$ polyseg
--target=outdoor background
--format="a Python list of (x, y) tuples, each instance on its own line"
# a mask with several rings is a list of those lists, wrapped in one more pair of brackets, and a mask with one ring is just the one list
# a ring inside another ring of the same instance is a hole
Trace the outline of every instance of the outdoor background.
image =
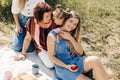
[[(62, 4), (64, 8), (69, 8), (76, 11), (81, 15), (82, 23), (80, 39), (81, 44), (82, 44), (85, 51), (87, 55), (94, 55), (99, 56), (109, 76), (110, 80), (120, 80), (120, 0), (46, 0), (46, 2), (47, 2), (54, 8), (57, 3)], [(12, 43), (12, 37), (14, 32), (15, 26), (11, 12), (11, 8), (12, 0), (0, 0), (0, 46), (11, 45)]]

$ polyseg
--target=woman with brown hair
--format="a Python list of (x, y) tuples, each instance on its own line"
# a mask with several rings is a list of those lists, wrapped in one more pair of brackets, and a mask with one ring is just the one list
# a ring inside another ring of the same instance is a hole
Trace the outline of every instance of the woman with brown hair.
[(27, 55), (26, 55), (29, 45), (30, 47), (30, 42), (33, 41), (33, 44), (34, 42), (36, 52), (43, 63), (47, 68), (53, 68), (54, 66), (53, 64), (49, 59), (47, 51), (47, 46), (46, 44), (47, 36), (50, 30), (54, 29), (55, 27), (56, 29), (56, 25), (52, 19), (52, 14), (53, 10), (50, 5), (46, 3), (41, 2), (39, 3), (35, 6), (33, 13), (34, 11), (34, 16), (27, 21), (26, 26), (27, 33), (25, 37), (24, 42), (22, 49), (22, 53), (15, 56), (14, 55), (14, 59), (18, 61), (21, 60), (25, 60)]
[[(98, 80), (108, 80), (107, 74), (106, 73), (98, 57), (94, 56), (90, 56), (85, 58), (83, 55), (84, 55), (84, 52), (81, 44), (79, 43), (78, 42), (80, 32), (81, 22), (79, 15), (75, 12), (73, 11), (70, 13), (66, 13), (64, 21), (62, 25), (57, 28), (52, 30), (49, 34), (47, 40), (48, 51), (50, 60), (55, 64), (56, 76), (57, 80), (92, 80), (88, 77), (90, 76), (89, 73), (91, 73), (91, 70), (95, 70), (94, 71), (96, 75), (95, 79)], [(88, 74), (86, 77), (86, 73)]]

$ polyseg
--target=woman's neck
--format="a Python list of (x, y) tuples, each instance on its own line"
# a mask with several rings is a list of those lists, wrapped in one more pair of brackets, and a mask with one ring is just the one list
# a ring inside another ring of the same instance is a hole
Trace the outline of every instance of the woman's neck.
[(60, 29), (62, 31), (68, 32), (71, 33), (65, 29), (64, 26), (61, 26)]
[(62, 27), (61, 25), (60, 30), (63, 31), (65, 30), (63, 25)]

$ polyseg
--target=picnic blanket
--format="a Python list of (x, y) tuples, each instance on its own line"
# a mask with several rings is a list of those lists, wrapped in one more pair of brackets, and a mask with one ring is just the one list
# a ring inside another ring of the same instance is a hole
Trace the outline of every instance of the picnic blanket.
[[(27, 54), (27, 59), (24, 61), (14, 61), (13, 55), (14, 56), (18, 54), (20, 53), (14, 51), (14, 50), (7, 46), (8, 47), (4, 47), (0, 48), (0, 80), (4, 80), (3, 77), (4, 79), (4, 75), (6, 71), (10, 71), (12, 72), (14, 77), (18, 75), (20, 73), (25, 72), (38, 78), (38, 80), (55, 80), (54, 71), (54, 69), (49, 69), (46, 67), (44, 65), (39, 58), (35, 53), (36, 52), (28, 53)], [(37, 75), (33, 75), (32, 72), (32, 65), (34, 64), (38, 64), (40, 68), (39, 70), (39, 74)]]

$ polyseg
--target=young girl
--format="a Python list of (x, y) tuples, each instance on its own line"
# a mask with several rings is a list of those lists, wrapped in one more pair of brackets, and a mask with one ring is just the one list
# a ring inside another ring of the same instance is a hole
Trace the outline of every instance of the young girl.
[(62, 9), (62, 5), (58, 4), (57, 4), (54, 11), (53, 12), (53, 18), (54, 22), (58, 25), (62, 25), (63, 21), (64, 21), (65, 13), (63, 7)]
[(80, 23), (81, 23), (79, 15), (72, 11), (69, 15), (69, 13), (66, 13), (65, 19), (62, 26), (59, 26), (59, 28), (54, 29), (51, 31), (50, 32), (47, 39), (47, 43), (49, 56), (50, 59), (55, 65), (56, 74), (57, 80), (90, 80), (90, 78), (85, 75), (87, 73), (93, 69), (96, 75), (96, 80), (108, 80), (107, 74), (106, 73), (98, 57), (92, 56), (85, 58), (81, 55), (84, 55), (83, 49), (80, 43), (78, 43), (79, 36), (80, 32)]
[[(36, 5), (38, 2), (46, 2), (43, 0), (13, 0), (11, 9), (15, 23), (16, 23), (16, 27), (15, 32), (13, 39), (13, 47), (15, 51), (21, 51), (22, 50), (23, 42), (24, 38), (26, 34), (26, 30), (25, 25), (28, 19), (32, 16), (33, 16), (33, 9)], [(29, 46), (28, 52), (30, 52), (34, 50), (34, 46), (31, 42), (30, 48)]]

